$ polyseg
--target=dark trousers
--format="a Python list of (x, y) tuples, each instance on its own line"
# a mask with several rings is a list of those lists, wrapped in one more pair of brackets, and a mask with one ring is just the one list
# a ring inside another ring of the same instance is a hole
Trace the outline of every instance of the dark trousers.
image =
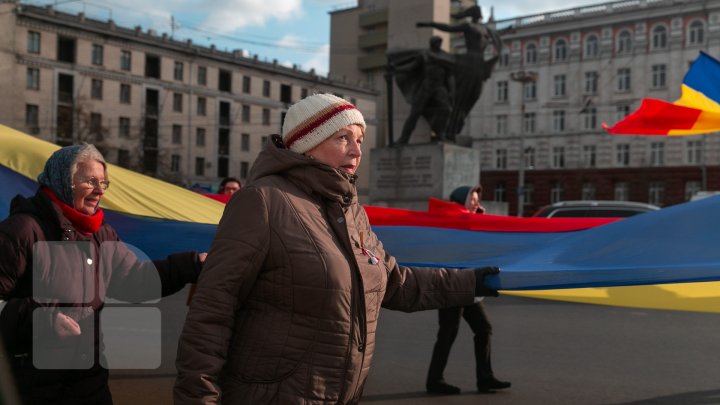
[(426, 382), (431, 383), (443, 380), (443, 375), (448, 359), (452, 345), (458, 333), (461, 315), (473, 331), (474, 335), (474, 349), (476, 364), (476, 374), (477, 382), (494, 377), (491, 362), (491, 347), (490, 340), (492, 329), (484, 310), (482, 302), (466, 306), (438, 309), (439, 328)]
[(29, 364), (13, 365), (12, 370), (22, 405), (112, 405), (113, 403), (108, 384), (109, 373), (106, 369), (96, 366), (88, 370), (37, 370)]

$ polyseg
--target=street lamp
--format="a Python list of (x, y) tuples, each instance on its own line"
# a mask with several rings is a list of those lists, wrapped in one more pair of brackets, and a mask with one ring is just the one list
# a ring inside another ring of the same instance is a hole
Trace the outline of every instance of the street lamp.
[(522, 217), (523, 215), (525, 199), (524, 200), (525, 186), (525, 171), (526, 159), (524, 147), (524, 134), (525, 94), (523, 94), (526, 83), (535, 82), (537, 81), (538, 76), (537, 72), (521, 70), (510, 74), (510, 80), (521, 83), (521, 103), (520, 126), (519, 136), (520, 146), (520, 152), (518, 172), (518, 185), (517, 189), (518, 203), (517, 216)]

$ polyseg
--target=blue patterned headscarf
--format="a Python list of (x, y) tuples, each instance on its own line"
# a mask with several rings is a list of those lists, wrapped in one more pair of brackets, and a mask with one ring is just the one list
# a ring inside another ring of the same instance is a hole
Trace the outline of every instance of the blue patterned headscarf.
[(73, 206), (72, 171), (72, 167), (81, 149), (84, 145), (70, 145), (62, 148), (53, 153), (47, 161), (43, 170), (38, 177), (38, 182), (43, 185), (51, 189), (60, 200), (68, 205)]

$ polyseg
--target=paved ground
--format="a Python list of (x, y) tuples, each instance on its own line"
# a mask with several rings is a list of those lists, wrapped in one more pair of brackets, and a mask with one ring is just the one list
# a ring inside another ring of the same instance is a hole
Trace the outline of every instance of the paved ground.
[[(452, 353), (446, 375), (448, 381), (461, 387), (464, 392), (458, 396), (432, 397), (424, 393), (424, 381), (436, 330), (436, 311), (408, 314), (385, 310), (381, 315), (375, 359), (362, 403), (374, 404), (548, 404), (669, 405), (720, 404), (720, 314), (710, 314), (630, 309), (566, 303), (503, 296), (485, 301), (495, 329), (493, 341), (494, 368), (499, 378), (511, 380), (514, 386), (508, 391), (482, 395), (473, 392), (474, 374), (471, 333), (464, 323)], [(111, 382), (116, 404), (171, 404), (174, 345), (184, 314), (183, 293), (161, 304), (164, 324), (163, 367), (142, 377), (128, 373), (115, 373)]]

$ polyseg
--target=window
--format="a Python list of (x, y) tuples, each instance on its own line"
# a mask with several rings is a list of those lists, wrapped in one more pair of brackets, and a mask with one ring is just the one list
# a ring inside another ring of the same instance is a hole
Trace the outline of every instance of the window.
[(581, 200), (594, 200), (596, 197), (596, 189), (594, 184), (592, 183), (587, 182), (582, 184), (581, 193)]
[(507, 169), (507, 149), (496, 149), (495, 152), (495, 168), (498, 169)]
[(686, 144), (686, 162), (689, 164), (702, 164), (703, 160), (702, 148), (703, 144), (702, 140), (689, 140)]
[(565, 111), (563, 110), (554, 110), (553, 113), (553, 127), (554, 131), (558, 132), (562, 132), (565, 131)]
[(41, 49), (41, 37), (39, 32), (32, 31), (28, 31), (27, 40), (27, 53), (39, 54)]
[(589, 107), (582, 113), (583, 117), (583, 125), (584, 129), (589, 130), (594, 130), (597, 126), (597, 108), (593, 107)]
[(507, 133), (507, 115), (497, 115), (496, 118), (496, 133), (499, 135), (506, 135)]
[(529, 81), (523, 83), (523, 96), (524, 100), (528, 101), (535, 100), (537, 97), (537, 85), (536, 81)]
[(599, 76), (598, 72), (594, 71), (585, 72), (584, 89), (584, 94), (591, 95), (597, 94), (598, 88), (598, 80)]
[(594, 58), (598, 56), (599, 52), (599, 43), (597, 35), (590, 35), (586, 38), (585, 47), (585, 58)]
[(119, 102), (123, 104), (130, 104), (131, 102), (131, 86), (128, 84), (120, 84)]
[(242, 92), (247, 94), (251, 93), (251, 77), (249, 76), (243, 76)]
[(534, 193), (534, 185), (531, 183), (525, 183), (523, 189), (523, 201), (525, 205), (529, 205), (532, 204), (532, 197)]
[(102, 100), (103, 96), (103, 81), (99, 79), (92, 79), (91, 84), (91, 98), (94, 99), (98, 100)]
[(130, 71), (131, 69), (132, 56), (131, 51), (123, 50), (121, 51), (120, 62), (120, 69), (124, 71)]
[(39, 106), (31, 104), (26, 104), (25, 115), (25, 125), (29, 128), (31, 133), (35, 134), (39, 133)]
[(262, 95), (265, 97), (270, 97), (271, 93), (271, 85), (270, 81), (266, 80), (263, 81), (263, 86)]
[(701, 181), (693, 180), (689, 180), (691, 181), (686, 181), (685, 186), (685, 200), (688, 201), (696, 194), (700, 191), (702, 190), (702, 185)]
[(118, 120), (118, 129), (119, 127), (118, 134), (119, 136), (125, 138), (129, 138), (130, 136), (130, 118), (126, 117), (119, 117)]
[(76, 42), (75, 38), (66, 37), (64, 36), (58, 36), (57, 43), (57, 60), (63, 62), (71, 63), (75, 63), (75, 57)]
[(263, 148), (267, 143), (268, 139), (268, 136), (262, 136), (261, 139), (261, 144)]
[(197, 100), (197, 115), (202, 116), (206, 116), (206, 109), (207, 101), (205, 97), (198, 97)]
[(507, 102), (508, 100), (508, 82), (506, 81), (498, 81), (496, 84), (496, 101), (499, 102)]
[(248, 105), (242, 105), (241, 119), (243, 123), (250, 123), (251, 119), (250, 120), (251, 112), (251, 107)]
[(652, 71), (652, 81), (651, 88), (657, 89), (666, 87), (666, 64), (659, 64), (657, 65), (652, 65), (651, 69)]
[(620, 201), (629, 201), (629, 184), (626, 182), (616, 182), (614, 185), (614, 199)]
[(501, 182), (497, 182), (495, 186), (493, 192), (493, 198), (495, 202), (504, 202), (506, 199), (506, 188), (505, 183)]
[(563, 187), (561, 183), (559, 182), (553, 182), (551, 185), (551, 193), (550, 197), (551, 203), (555, 203), (563, 200)]
[(89, 133), (97, 137), (97, 141), (102, 135), (102, 114), (98, 113), (90, 113)]
[(629, 166), (629, 160), (630, 144), (616, 144), (616, 157), (615, 162), (617, 166)]
[(198, 176), (204, 176), (205, 174), (205, 159), (202, 157), (196, 157), (195, 162), (195, 175)]
[(221, 91), (232, 92), (232, 76), (231, 72), (226, 70), (220, 69), (218, 77), (218, 89)]
[(249, 173), (249, 163), (244, 161), (240, 163), (240, 177), (243, 179), (247, 178)]
[(704, 26), (703, 22), (697, 20), (690, 23), (688, 30), (688, 43), (692, 45), (701, 45), (704, 41)]
[(664, 163), (664, 148), (665, 144), (661, 142), (653, 142), (650, 146), (650, 164), (653, 166), (662, 166)]
[(130, 166), (130, 155), (129, 150), (125, 149), (118, 149), (118, 155), (117, 164), (122, 167), (127, 168)]
[(667, 47), (667, 30), (664, 26), (660, 25), (653, 28), (652, 33), (652, 38), (651, 49), (663, 49)]
[(196, 146), (201, 146), (199, 147), (205, 146), (205, 142), (206, 130), (205, 128), (199, 128), (196, 128)]
[(629, 54), (632, 50), (632, 40), (630, 32), (626, 30), (624, 30), (619, 33), (617, 37), (616, 52), (618, 54)]
[(182, 112), (183, 108), (183, 98), (182, 94), (178, 93), (173, 93), (173, 111), (178, 112)]
[(653, 181), (649, 183), (649, 190), (648, 203), (656, 205), (662, 205), (664, 200), (665, 186), (664, 182), (660, 181)]
[(307, 88), (301, 88), (301, 99), (303, 99), (307, 97), (309, 92)]
[(532, 134), (530, 133), (535, 133), (536, 129), (536, 113), (532, 112), (528, 112), (530, 113), (525, 113), (523, 117), (523, 133)]
[(567, 44), (565, 40), (564, 39), (560, 39), (555, 42), (554, 51), (554, 61), (558, 62), (559, 61), (565, 61), (567, 58)]
[(198, 85), (205, 86), (206, 86), (207, 82), (207, 68), (203, 66), (199, 66), (198, 68), (197, 77), (197, 81)]
[(40, 73), (39, 69), (35, 68), (27, 68), (26, 85), (27, 90), (39, 90), (40, 86)]
[[(535, 164), (536, 156), (535, 148), (531, 147), (527, 147), (524, 151), (524, 155), (525, 167), (527, 169), (533, 169), (535, 168)], [(530, 200), (526, 200), (527, 203)]]
[(182, 81), (184, 76), (184, 64), (181, 62), (175, 61), (174, 64), (174, 70), (173, 74), (174, 80), (178, 81)]
[(262, 124), (265, 125), (270, 125), (270, 109), (264, 108), (263, 107), (262, 114)]
[(619, 121), (626, 117), (626, 116), (630, 114), (630, 106), (628, 105), (621, 105), (616, 107), (616, 121)]
[(249, 151), (250, 149), (250, 135), (246, 133), (242, 133), (244, 134), (241, 134), (241, 151)]
[(533, 43), (529, 43), (531, 44), (526, 45), (525, 52), (525, 64), (531, 65), (537, 63), (537, 46)]
[(566, 77), (563, 73), (563, 75), (555, 75), (554, 78), (554, 96), (557, 97), (562, 97), (566, 95)]
[[(291, 85), (283, 84), (281, 84), (280, 101), (286, 104), (288, 104), (292, 103), (292, 89)], [(354, 101), (352, 104), (355, 105)]]
[(565, 168), (565, 148), (561, 146), (556, 146), (552, 148), (552, 168)]
[(172, 127), (172, 143), (176, 145), (181, 145), (182, 143), (182, 126), (177, 124), (173, 124)]
[(631, 81), (631, 72), (630, 68), (621, 68), (617, 70), (617, 91), (623, 92), (630, 91)]
[(505, 46), (502, 51), (498, 62), (500, 67), (505, 67), (509, 66), (510, 54), (510, 52)]
[(174, 173), (180, 172), (180, 168), (181, 156), (177, 154), (172, 154), (171, 159), (171, 164), (170, 171)]
[(582, 162), (584, 167), (595, 167), (596, 163), (597, 149), (595, 145), (584, 145), (582, 151)]
[(104, 54), (104, 50), (102, 45), (93, 44), (92, 47), (91, 61), (93, 65), (97, 65), (99, 66), (103, 65)]
[(160, 79), (161, 75), (161, 60), (159, 56), (150, 54), (146, 54), (145, 59), (145, 77)]

